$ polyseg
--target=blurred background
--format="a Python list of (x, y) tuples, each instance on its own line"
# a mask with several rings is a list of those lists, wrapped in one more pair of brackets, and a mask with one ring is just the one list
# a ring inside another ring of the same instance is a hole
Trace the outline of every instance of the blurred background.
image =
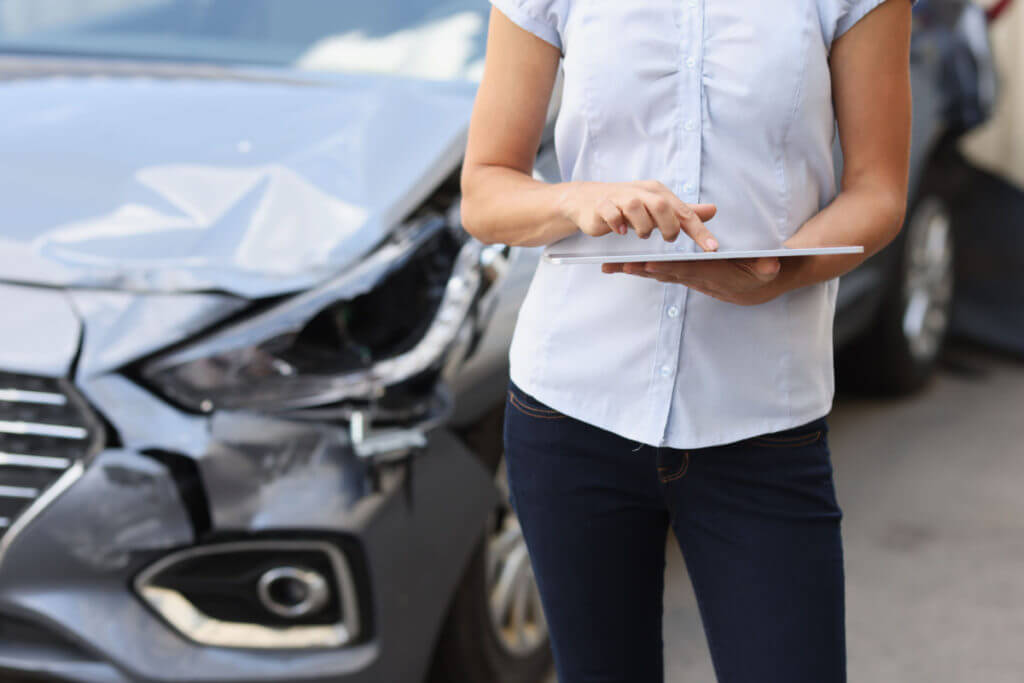
[[(552, 683), (546, 623), (505, 481), (502, 440), (508, 342), (542, 249), (480, 244), (464, 231), (459, 214), (459, 177), (470, 113), (482, 69), (490, 4), (483, 0), (0, 0), (0, 523), (0, 683), (32, 680), (121, 683), (126, 681)], [(907, 221), (897, 241), (841, 279), (834, 333), (839, 386), (829, 433), (845, 533), (850, 679), (888, 682), (1021, 681), (1024, 666), (1024, 519), (1024, 230), (1024, 10), (1014, 1), (921, 0), (916, 6), (912, 55), (914, 133)], [(697, 609), (674, 537), (670, 538), (665, 613), (666, 681), (714, 682)], [(536, 179), (560, 182), (552, 139), (562, 90), (558, 79), (535, 168)]]

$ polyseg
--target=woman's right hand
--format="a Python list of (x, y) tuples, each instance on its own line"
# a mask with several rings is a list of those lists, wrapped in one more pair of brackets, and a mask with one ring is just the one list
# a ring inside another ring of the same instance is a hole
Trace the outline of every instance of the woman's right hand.
[(564, 213), (583, 232), (591, 236), (600, 236), (613, 232), (624, 235), (631, 225), (639, 237), (647, 239), (657, 228), (665, 241), (674, 242), (682, 231), (706, 251), (713, 251), (718, 248), (718, 242), (704, 224), (716, 214), (716, 207), (712, 204), (686, 204), (662, 183), (653, 179), (633, 182), (609, 183), (605, 182), (575, 181), (568, 183), (564, 201)]

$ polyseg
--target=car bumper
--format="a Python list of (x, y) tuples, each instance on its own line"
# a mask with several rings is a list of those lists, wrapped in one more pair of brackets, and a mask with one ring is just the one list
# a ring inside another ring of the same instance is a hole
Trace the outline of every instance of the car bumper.
[[(452, 433), (440, 427), (428, 432), (427, 446), (410, 461), (376, 469), (354, 453), (344, 430), (337, 426), (245, 413), (218, 413), (209, 418), (182, 415), (124, 378), (109, 376), (85, 383), (84, 392), (125, 438), (123, 445), (98, 452), (73, 482), (19, 531), (0, 560), (0, 611), (11, 637), (0, 639), (0, 669), (10, 681), (17, 675), (43, 675), (62, 680), (83, 681), (416, 681), (423, 677), (449, 601), (489, 512), (499, 499), (490, 474)], [(312, 535), (337, 545), (355, 567), (363, 623), (361, 639), (345, 647), (297, 650), (213, 647), (195, 642), (146, 605), (130, 586), (142, 570), (172, 552), (231, 539), (292, 539)], [(194, 464), (202, 489), (191, 491), (166, 454)]]

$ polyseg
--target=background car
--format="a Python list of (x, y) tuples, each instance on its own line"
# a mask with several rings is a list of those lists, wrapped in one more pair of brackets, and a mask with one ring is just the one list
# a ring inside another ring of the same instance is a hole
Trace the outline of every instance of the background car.
[[(968, 0), (923, 0), (915, 7), (911, 57), (911, 73), (914, 102), (908, 211), (904, 227), (895, 242), (840, 280), (835, 333), (838, 377), (844, 388), (883, 394), (905, 394), (920, 388), (933, 372), (950, 329), (954, 305), (957, 264), (953, 198), (959, 194), (965, 162), (957, 152), (958, 139), (990, 118), (994, 110), (998, 83), (989, 41), (987, 12)], [(837, 172), (841, 171), (841, 151), (836, 147)]]
[[(460, 161), (485, 47), (488, 4), (482, 0), (387, 0), (369, 4), (276, 0), (0, 0), (0, 192), (7, 219), (0, 235), (0, 530), (0, 670), (7, 681), (25, 673), (78, 681), (418, 681), (534, 681), (551, 665), (546, 628), (523, 540), (504, 486), (501, 435), (508, 342), (542, 249), (479, 244), (461, 229), (458, 213)], [(921, 1), (914, 49), (915, 121), (913, 208), (901, 240), (843, 280), (836, 341), (881, 348), (888, 387), (907, 388), (925, 377), (945, 333), (950, 237), (941, 183), (943, 142), (985, 117), (992, 104), (984, 46), (970, 30), (968, 5)], [(556, 91), (534, 174), (558, 182), (552, 138), (559, 97)]]

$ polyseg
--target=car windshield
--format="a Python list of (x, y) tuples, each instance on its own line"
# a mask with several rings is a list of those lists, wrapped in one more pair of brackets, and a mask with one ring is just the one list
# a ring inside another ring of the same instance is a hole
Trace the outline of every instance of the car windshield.
[(443, 80), (478, 80), (482, 71), (489, 7), (488, 0), (0, 0), (0, 54), (41, 54), (148, 59), (299, 68), (304, 70), (382, 73)]

